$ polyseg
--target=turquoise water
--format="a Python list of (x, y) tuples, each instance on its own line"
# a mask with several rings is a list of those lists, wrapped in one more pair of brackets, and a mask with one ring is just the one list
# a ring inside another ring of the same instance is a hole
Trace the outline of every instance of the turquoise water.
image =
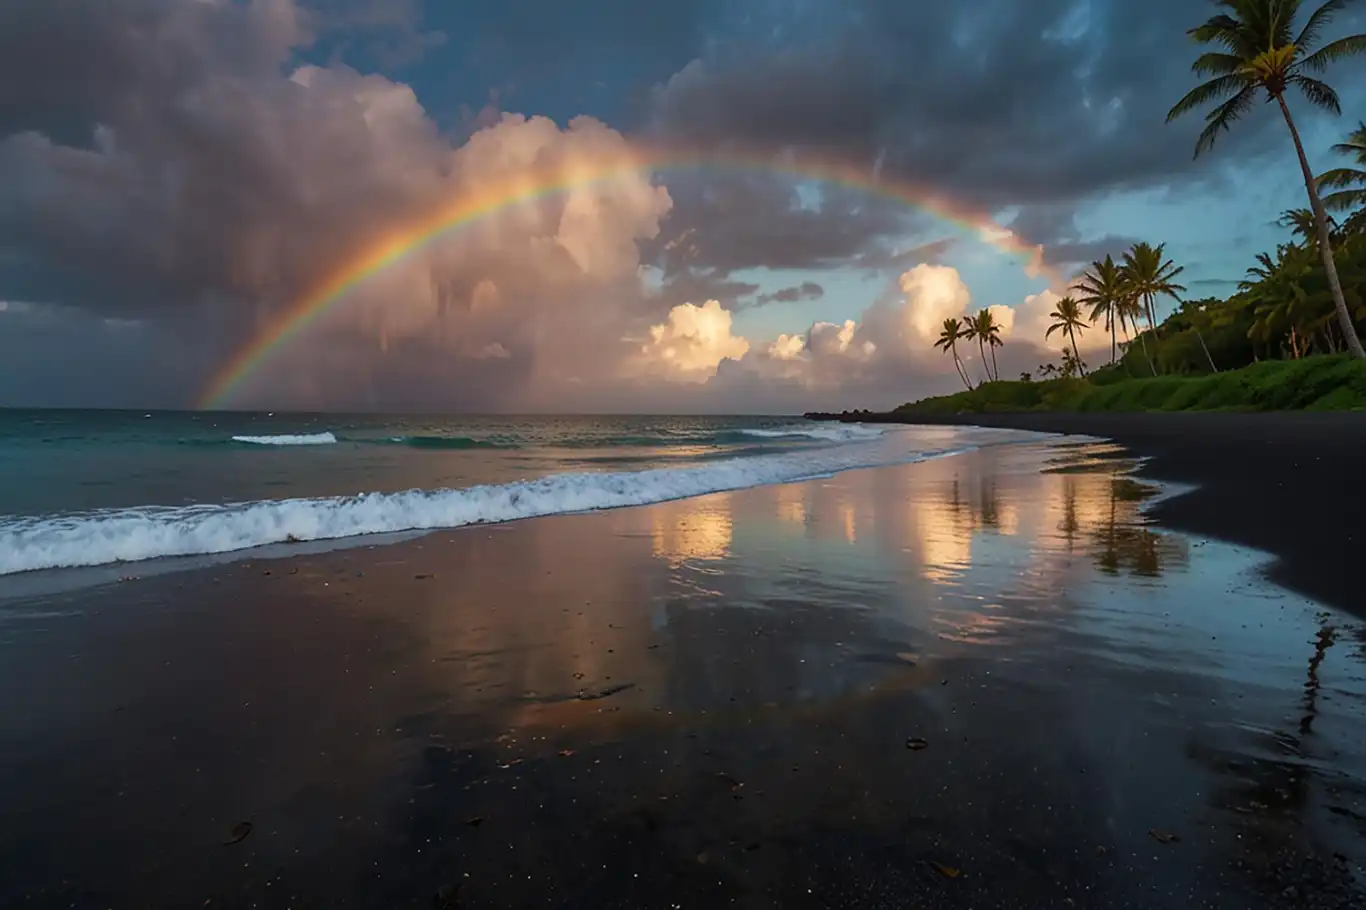
[(240, 550), (268, 544), (429, 529), (653, 502), (932, 457), (1003, 437), (1003, 431), (823, 424), (785, 417), (457, 417), (315, 414), (0, 410), (0, 573)]

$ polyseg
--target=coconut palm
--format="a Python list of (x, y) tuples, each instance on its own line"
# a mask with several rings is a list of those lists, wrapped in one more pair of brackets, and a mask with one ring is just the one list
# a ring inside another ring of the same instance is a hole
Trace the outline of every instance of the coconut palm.
[(1082, 376), (1086, 375), (1084, 366), (1081, 362), (1075, 332), (1086, 330), (1087, 326), (1082, 317), (1080, 304), (1075, 298), (1068, 296), (1060, 299), (1049, 316), (1052, 321), (1045, 333), (1045, 340), (1056, 331), (1063, 331), (1071, 342), (1071, 348)]
[(1328, 0), (1313, 11), (1297, 34), (1292, 27), (1304, 0), (1217, 0), (1221, 11), (1187, 33), (1199, 44), (1217, 46), (1219, 50), (1202, 53), (1192, 64), (1192, 71), (1209, 79), (1189, 92), (1172, 107), (1166, 118), (1168, 122), (1216, 100), (1221, 102), (1206, 114), (1206, 124), (1196, 143), (1195, 156), (1212, 148), (1218, 136), (1251, 110), (1262, 91), (1278, 105), (1295, 146), (1319, 239), (1319, 251), (1326, 271), (1336, 313), (1349, 349), (1355, 357), (1366, 358), (1345, 300), (1333, 257), (1324, 207), (1298, 131), (1285, 98), (1286, 90), (1297, 89), (1312, 106), (1339, 115), (1341, 111), (1338, 95), (1331, 86), (1310, 74), (1321, 74), (1330, 63), (1366, 52), (1366, 34), (1337, 39), (1310, 52), (1333, 17), (1348, 5), (1349, 0)]
[(960, 377), (964, 382), (966, 387), (971, 390), (972, 386), (967, 376), (956, 349), (957, 342), (965, 337), (961, 325), (957, 319), (949, 318), (943, 321), (940, 336), (933, 346), (950, 354)]
[(1079, 303), (1090, 307), (1089, 320), (1094, 323), (1103, 319), (1105, 328), (1109, 330), (1112, 340), (1112, 364), (1117, 358), (1117, 328), (1123, 326), (1135, 313), (1134, 299), (1122, 271), (1111, 255), (1107, 255), (1104, 260), (1093, 261), (1090, 268), (1079, 277), (1071, 289), (1080, 292)]
[(1155, 247), (1145, 242), (1132, 244), (1129, 251), (1125, 252), (1120, 268), (1125, 282), (1134, 298), (1142, 303), (1142, 309), (1151, 331), (1156, 339), (1157, 327), (1155, 301), (1158, 296), (1169, 296), (1179, 302), (1179, 292), (1183, 292), (1186, 288), (1173, 280), (1185, 269), (1164, 258), (1165, 243)]
[[(995, 320), (991, 310), (984, 308), (971, 317), (964, 317), (967, 337), (978, 342), (984, 368), (990, 380), (998, 378), (996, 372), (995, 349), (1003, 344), (1000, 335), (1001, 327)], [(986, 350), (989, 345), (991, 349), (991, 357), (989, 365)]]
[[(1340, 190), (1323, 197), (1323, 204), (1326, 210), (1345, 211), (1366, 205), (1366, 169), (1349, 167), (1331, 169), (1317, 178), (1318, 189), (1329, 188)], [(1333, 146), (1335, 152), (1353, 157), (1355, 163), (1366, 168), (1366, 122), (1361, 122), (1356, 130), (1349, 135), (1347, 141)]]

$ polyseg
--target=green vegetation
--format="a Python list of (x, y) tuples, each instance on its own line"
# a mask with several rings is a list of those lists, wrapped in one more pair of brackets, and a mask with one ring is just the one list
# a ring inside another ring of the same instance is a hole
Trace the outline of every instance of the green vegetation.
[(1366, 362), (1341, 353), (1290, 360), (1263, 361), (1237, 370), (1197, 376), (1187, 375), (1129, 378), (1115, 368), (1107, 368), (1087, 378), (1066, 377), (1041, 381), (998, 381), (984, 383), (971, 390), (903, 405), (895, 410), (900, 414), (998, 413), (1016, 411), (1138, 412), (1147, 411), (1240, 410), (1333, 410), (1366, 409)]
[(1298, 33), (1293, 27), (1303, 0), (1219, 0), (1222, 11), (1188, 33), (1197, 43), (1219, 49), (1202, 54), (1192, 65), (1194, 73), (1212, 78), (1188, 92), (1168, 113), (1168, 122), (1218, 99), (1225, 99), (1205, 115), (1206, 125), (1197, 142), (1196, 155), (1213, 147), (1218, 135), (1251, 110), (1262, 95), (1279, 106), (1297, 153), (1315, 225), (1318, 249), (1346, 347), (1356, 358), (1366, 357), (1340, 284), (1331, 247), (1326, 213), (1298, 131), (1284, 94), (1293, 87), (1314, 107), (1340, 115), (1340, 100), (1334, 88), (1317, 78), (1331, 63), (1366, 52), (1366, 34), (1340, 38), (1310, 52), (1319, 42), (1322, 31), (1351, 0), (1328, 0), (1311, 13)]
[[(1340, 114), (1339, 96), (1319, 76), (1334, 62), (1366, 52), (1366, 34), (1321, 43), (1322, 32), (1351, 0), (1326, 0), (1295, 29), (1304, 0), (1217, 0), (1218, 14), (1188, 32), (1197, 44), (1214, 48), (1195, 59), (1191, 70), (1205, 79), (1170, 110), (1167, 121), (1212, 104), (1195, 148), (1198, 157), (1260, 100), (1275, 102), (1285, 122), (1303, 173), (1309, 208), (1286, 211), (1279, 221), (1291, 234), (1272, 254), (1262, 252), (1229, 298), (1182, 299), (1187, 289), (1176, 280), (1184, 270), (1165, 255), (1165, 244), (1134, 243), (1118, 260), (1111, 256), (1095, 261), (1072, 283), (1072, 295), (1058, 301), (1046, 334), (1060, 333), (1068, 342), (1058, 364), (1044, 364), (1016, 381), (1000, 381), (994, 356), (1000, 340), (985, 309), (952, 329), (948, 320), (936, 346), (951, 354), (967, 391), (903, 406), (898, 411), (929, 413), (1049, 410), (1355, 409), (1366, 406), (1366, 355), (1359, 338), (1366, 325), (1366, 122), (1331, 150), (1353, 162), (1314, 177), (1286, 97), (1291, 90), (1316, 109)], [(1110, 335), (1110, 364), (1090, 371), (1079, 355), (1079, 340), (1093, 327)], [(965, 338), (992, 345), (992, 361), (981, 352), (987, 380), (975, 388), (955, 344)], [(1173, 300), (1177, 308), (1159, 323), (1158, 303)], [(1327, 213), (1346, 213), (1340, 223)]]

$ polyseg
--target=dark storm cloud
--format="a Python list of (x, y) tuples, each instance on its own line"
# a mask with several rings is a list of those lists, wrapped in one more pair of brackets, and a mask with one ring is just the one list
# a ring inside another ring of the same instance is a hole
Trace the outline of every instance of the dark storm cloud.
[(1100, 238), (1086, 241), (1068, 241), (1056, 242), (1045, 249), (1045, 261), (1048, 265), (1068, 274), (1088, 267), (1092, 262), (1104, 259), (1107, 255), (1112, 256), (1118, 261), (1124, 252), (1142, 238), (1108, 234)]
[(758, 295), (755, 299), (755, 305), (762, 305), (774, 302), (794, 302), (814, 300), (822, 298), (825, 292), (823, 286), (813, 281), (807, 281), (799, 285), (782, 288), (775, 292)]
[(924, 217), (904, 204), (836, 187), (823, 189), (818, 198), (805, 198), (791, 179), (758, 175), (722, 175), (708, 173), (700, 177), (682, 176), (667, 180), (674, 206), (660, 236), (643, 247), (644, 256), (660, 264), (668, 277), (690, 270), (706, 270), (723, 276), (747, 268), (796, 269), (834, 268), (852, 264), (861, 258), (886, 259), (892, 246), (924, 223)]
[[(956, 197), (989, 210), (1024, 203), (1055, 203), (1076, 200), (1094, 193), (1183, 179), (1206, 168), (1192, 164), (1193, 139), (1201, 124), (1198, 116), (1169, 127), (1163, 124), (1168, 107), (1196, 83), (1188, 68), (1197, 50), (1183, 32), (1211, 13), (1214, 6), (1189, 0), (1093, 0), (1038, 0), (960, 4), (921, 0), (851, 0), (846, 25), (801, 47), (746, 53), (737, 48), (700, 57), (655, 91), (653, 127), (665, 134), (706, 141), (815, 148), (866, 160), (884, 154), (883, 167), (954, 193)], [(1219, 142), (1211, 161), (1252, 155), (1284, 140), (1284, 127), (1269, 115), (1252, 117)], [(1361, 71), (1344, 65), (1330, 77), (1346, 89)], [(1051, 239), (1037, 229), (1030, 240)]]
[(744, 306), (744, 301), (761, 289), (758, 284), (738, 280), (707, 270), (683, 270), (668, 277), (659, 290), (657, 304), (653, 309), (656, 315), (662, 316), (673, 306), (683, 303), (701, 303), (708, 300), (717, 300), (732, 310)]

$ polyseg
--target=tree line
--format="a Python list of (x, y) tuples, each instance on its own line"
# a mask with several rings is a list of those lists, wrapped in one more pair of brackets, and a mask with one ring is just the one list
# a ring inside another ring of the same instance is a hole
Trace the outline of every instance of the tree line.
[[(1165, 244), (1135, 243), (1117, 260), (1112, 256), (1092, 262), (1053, 309), (1045, 337), (1060, 333), (1067, 341), (1060, 363), (1040, 365), (1039, 375), (1087, 376), (1077, 339), (1093, 327), (1110, 335), (1110, 377), (1218, 372), (1265, 359), (1293, 359), (1316, 353), (1349, 352), (1353, 357), (1366, 358), (1359, 336), (1366, 312), (1366, 121), (1332, 149), (1351, 163), (1314, 176), (1286, 97), (1293, 90), (1314, 108), (1336, 115), (1342, 111), (1337, 92), (1320, 78), (1330, 64), (1366, 52), (1366, 34), (1320, 43), (1324, 29), (1352, 0), (1326, 0), (1295, 29), (1304, 0), (1217, 0), (1218, 13), (1187, 33), (1198, 44), (1210, 48), (1195, 59), (1191, 70), (1206, 79), (1171, 107), (1168, 122), (1213, 103), (1196, 144), (1195, 156), (1206, 152), (1260, 100), (1276, 104), (1286, 124), (1304, 178), (1308, 207), (1284, 212), (1279, 222), (1291, 230), (1291, 237), (1272, 254), (1260, 253), (1230, 298), (1183, 299), (1186, 288), (1175, 280), (1185, 270), (1165, 255)], [(999, 327), (989, 309), (972, 316), (945, 320), (935, 346), (951, 356), (963, 383), (974, 387), (958, 346), (977, 342), (987, 382), (1000, 379), (994, 353), (1002, 344)], [(1157, 306), (1166, 297), (1176, 302), (1175, 310), (1159, 323)]]

